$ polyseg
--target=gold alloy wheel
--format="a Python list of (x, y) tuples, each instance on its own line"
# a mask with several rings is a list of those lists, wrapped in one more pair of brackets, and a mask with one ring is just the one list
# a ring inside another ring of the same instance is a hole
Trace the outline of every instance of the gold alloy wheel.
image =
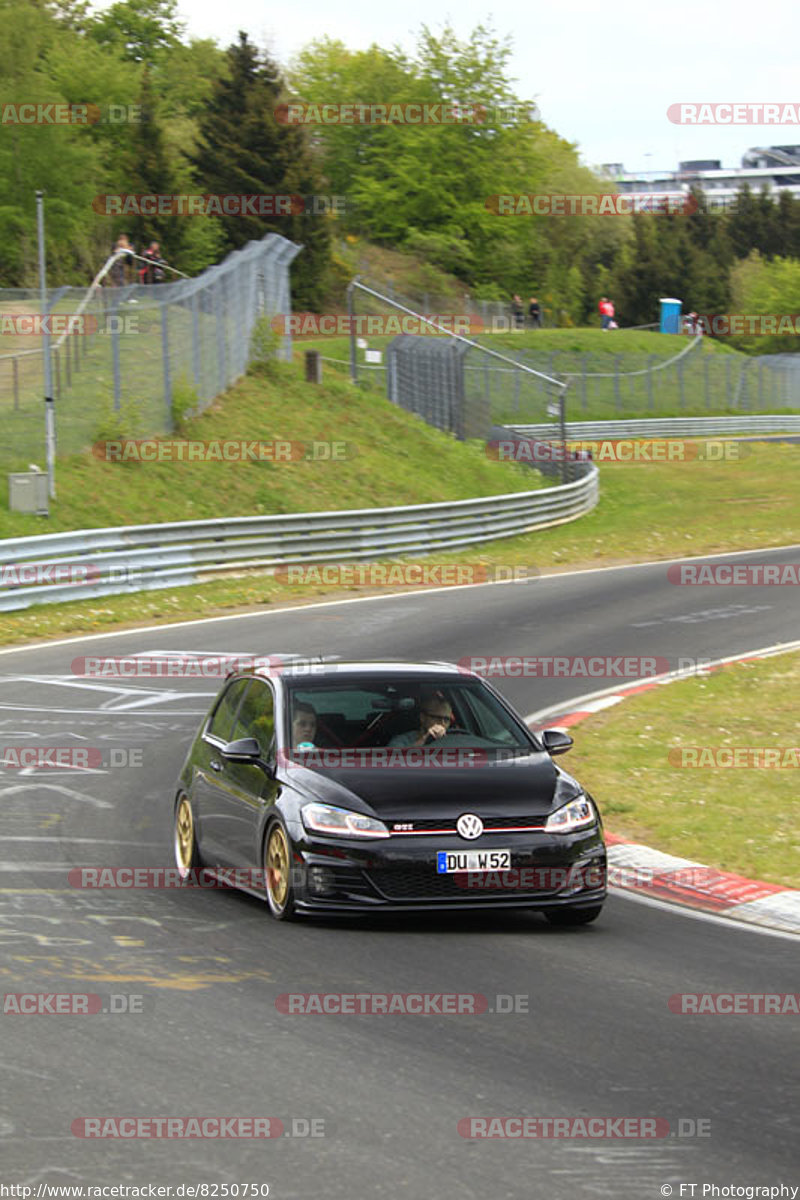
[(267, 844), (266, 859), (267, 891), (272, 907), (276, 912), (280, 912), (285, 908), (289, 892), (289, 848), (286, 835), (281, 825), (275, 824), (270, 831)]
[(191, 805), (188, 797), (183, 796), (180, 801), (176, 812), (175, 835), (175, 851), (178, 868), (182, 875), (188, 875), (192, 868), (194, 856), (194, 825)]

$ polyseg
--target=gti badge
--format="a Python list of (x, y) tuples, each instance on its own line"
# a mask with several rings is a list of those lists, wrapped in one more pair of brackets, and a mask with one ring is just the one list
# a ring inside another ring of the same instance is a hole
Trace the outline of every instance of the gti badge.
[(482, 820), (477, 816), (473, 814), (464, 814), (457, 820), (457, 831), (462, 838), (469, 840), (473, 840), (481, 836), (484, 828)]

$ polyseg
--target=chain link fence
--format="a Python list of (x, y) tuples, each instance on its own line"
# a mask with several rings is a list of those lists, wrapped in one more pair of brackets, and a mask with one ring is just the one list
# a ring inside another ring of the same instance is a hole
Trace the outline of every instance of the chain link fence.
[(560, 416), (560, 400), (565, 388), (558, 379), (532, 371), (527, 365), (515, 366), (513, 356), (507, 352), (495, 360), (491, 351), (455, 338), (434, 338), (406, 335), (393, 339), (386, 351), (387, 396), (391, 401), (423, 418), (428, 423), (453, 434), (460, 439), (487, 438), (491, 425), (504, 423), (496, 414), (517, 407), (537, 414), (537, 422)]
[[(755, 357), (713, 352), (702, 338), (687, 338), (682, 350), (673, 355), (645, 354), (625, 349), (625, 329), (607, 333), (610, 348), (615, 338), (620, 349), (609, 354), (564, 350), (541, 350), (508, 344), (514, 339), (492, 337), (514, 328), (510, 305), (462, 297), (404, 296), (388, 285), (368, 286), (359, 280), (355, 289), (354, 315), (357, 323), (367, 317), (403, 319), (402, 313), (422, 314), (439, 321), (447, 332), (464, 334), (483, 347), (502, 349), (506, 362), (474, 353), (464, 360), (465, 402), (471, 410), (486, 405), (494, 423), (536, 423), (545, 419), (547, 406), (553, 403), (551, 379), (569, 385), (566, 399), (568, 419), (644, 418), (671, 415), (701, 416), (800, 411), (800, 354), (783, 354)], [(374, 334), (357, 339), (350, 363), (344, 357), (322, 356), (334, 367), (353, 372), (360, 385), (391, 392), (386, 373), (387, 352), (377, 354), (383, 361), (373, 363), (371, 347), (381, 344), (383, 326), (375, 323)], [(418, 332), (434, 342), (436, 330), (407, 322), (407, 333)], [(423, 360), (436, 354), (419, 348), (419, 387), (424, 377)]]
[[(91, 291), (70, 286), (49, 290), (44, 314), (38, 289), (0, 289), (0, 471), (25, 470), (29, 464), (44, 464), (45, 443), (42, 317), (48, 317), (58, 454), (77, 453), (122, 429), (127, 434), (153, 435), (171, 431), (185, 410), (201, 411), (247, 370), (257, 321), (291, 313), (289, 265), (302, 248), (274, 233), (257, 242), (252, 242), (193, 279), (150, 285), (100, 286)], [(274, 351), (279, 358), (291, 360), (291, 336), (275, 334)]]
[[(771, 413), (800, 410), (800, 355), (774, 355), (750, 357), (704, 351), (702, 337), (689, 344), (686, 352), (667, 361), (659, 356), (621, 352), (610, 357), (562, 350), (539, 354), (520, 350), (516, 356), (523, 362), (548, 375), (564, 379), (570, 386), (567, 401), (568, 419), (642, 418), (671, 415), (735, 415), (741, 413)], [(507, 384), (501, 387), (487, 378), (484, 390), (496, 419), (502, 422), (539, 421), (537, 405), (529, 401), (514, 380), (511, 398)]]

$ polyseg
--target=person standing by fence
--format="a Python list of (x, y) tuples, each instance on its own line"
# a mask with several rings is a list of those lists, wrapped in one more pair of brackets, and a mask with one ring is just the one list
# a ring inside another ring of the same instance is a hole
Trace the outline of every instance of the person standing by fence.
[(601, 316), (601, 328), (605, 330), (609, 329), (615, 314), (615, 309), (611, 300), (604, 295), (597, 306)]
[(531, 326), (533, 328), (542, 328), (542, 318), (541, 309), (537, 297), (531, 297), (530, 299), (528, 312)]
[(159, 243), (153, 240), (141, 256), (148, 261), (139, 268), (138, 273), (140, 282), (144, 285), (159, 284), (165, 281), (164, 261), (161, 256)]
[(125, 286), (128, 281), (128, 267), (132, 260), (134, 249), (127, 235), (122, 233), (118, 238), (112, 250), (112, 254), (117, 254), (121, 251), (127, 251), (125, 255), (120, 254), (110, 268), (110, 277), (112, 285), (118, 287)]

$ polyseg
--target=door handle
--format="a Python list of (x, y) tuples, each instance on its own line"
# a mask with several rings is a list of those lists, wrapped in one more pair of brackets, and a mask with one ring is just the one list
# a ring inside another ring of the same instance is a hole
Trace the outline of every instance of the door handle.
[(222, 764), (217, 760), (210, 760), (210, 765), (211, 769), (217, 772), (222, 772), (223, 768)]

